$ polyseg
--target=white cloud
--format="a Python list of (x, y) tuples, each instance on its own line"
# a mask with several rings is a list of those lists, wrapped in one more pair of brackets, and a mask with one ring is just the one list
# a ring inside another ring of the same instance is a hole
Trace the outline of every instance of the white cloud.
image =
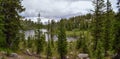
[[(93, 9), (92, 1), (90, 0), (23, 0), (22, 4), (26, 9), (26, 11), (20, 14), (23, 16), (27, 18), (32, 18), (32, 19), (36, 18), (38, 13), (40, 12), (42, 17), (44, 17), (43, 20), (45, 18), (50, 19), (65, 18), (72, 16), (74, 16), (82, 14), (88, 13), (88, 10)], [(111, 1), (113, 5), (112, 6), (114, 10), (118, 10), (116, 8), (116, 0), (111, 0)]]
[[(77, 1), (78, 2), (61, 1), (63, 0), (59, 1), (55, 0), (23, 0), (23, 3), (22, 3), (26, 9), (27, 10), (23, 13), (21, 14), (24, 16), (38, 16), (36, 15), (40, 12), (43, 17), (52, 17), (61, 16), (59, 17), (64, 16), (71, 14), (78, 13), (76, 12), (81, 12), (89, 8), (92, 7), (91, 2), (86, 1), (82, 1), (82, 2), (78, 0), (74, 0)], [(73, 1), (73, 0), (69, 0), (72, 1)], [(88, 7), (89, 5), (90, 7)]]

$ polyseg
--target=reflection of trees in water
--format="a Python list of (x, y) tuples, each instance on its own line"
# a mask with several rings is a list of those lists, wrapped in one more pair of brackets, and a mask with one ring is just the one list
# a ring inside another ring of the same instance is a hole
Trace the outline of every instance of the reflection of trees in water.
[[(25, 33), (25, 39), (27, 39), (29, 37), (34, 37), (35, 35), (35, 30), (27, 30), (29, 31), (25, 31), (24, 35)], [(47, 30), (46, 29), (42, 29), (42, 31), (45, 35), (46, 41), (48, 41), (48, 34), (46, 34)], [(67, 37), (68, 41), (71, 41), (76, 39), (72, 37)], [(54, 35), (53, 39), (54, 37), (54, 41), (56, 41), (58, 39), (57, 36), (58, 35)]]

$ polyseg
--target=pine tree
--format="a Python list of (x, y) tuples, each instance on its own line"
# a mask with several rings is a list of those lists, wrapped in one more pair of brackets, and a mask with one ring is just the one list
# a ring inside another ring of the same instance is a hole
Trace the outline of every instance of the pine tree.
[(27, 42), (27, 47), (30, 48), (32, 47), (31, 37), (28, 37)]
[(105, 56), (108, 56), (107, 50), (108, 51), (112, 49), (112, 46), (113, 42), (112, 44), (114, 37), (113, 30), (114, 32), (113, 28), (114, 29), (113, 27), (114, 23), (114, 13), (112, 9), (111, 4), (109, 0), (107, 0), (106, 6), (107, 4), (107, 10), (105, 14), (105, 21), (104, 25), (105, 29), (104, 36), (104, 46), (105, 52)]
[(54, 48), (54, 39), (53, 36), (54, 38), (55, 26), (55, 21), (53, 20), (51, 20), (50, 31), (51, 43)]
[[(0, 48), (3, 48), (5, 44), (5, 37), (3, 32), (4, 28), (3, 17), (4, 17), (1, 13), (0, 16), (0, 41), (1, 45), (0, 43)], [(3, 9), (1, 5), (0, 7), (0, 11)], [(0, 4), (1, 4), (1, 0), (0, 0)]]
[[(117, 3), (119, 7), (118, 8), (118, 12), (116, 16), (115, 25), (114, 24), (115, 28), (115, 34), (114, 45), (114, 49), (118, 56), (120, 55), (120, 4), (119, 6), (120, 2), (119, 0), (118, 1), (118, 3)], [(119, 56), (119, 58), (120, 58), (120, 57)]]
[(95, 8), (94, 14), (95, 18), (93, 20), (93, 26), (92, 30), (93, 42), (93, 53), (94, 57), (98, 59), (101, 59), (105, 56), (103, 54), (104, 50), (102, 49), (104, 49), (103, 45), (102, 41), (103, 43), (103, 24), (104, 20), (103, 17), (104, 19), (103, 15), (104, 11), (103, 13), (105, 5), (104, 4), (104, 0), (95, 0), (93, 1)]
[(80, 49), (81, 48), (83, 53), (87, 53), (87, 50), (86, 39), (85, 35), (84, 30), (82, 31), (83, 28), (87, 28), (85, 26), (85, 19), (82, 19), (81, 24), (83, 25), (79, 26), (82, 28), (80, 30), (83, 32), (80, 32), (80, 36), (78, 40), (77, 41), (77, 49)]
[(57, 49), (58, 47), (58, 52), (60, 56), (60, 59), (66, 59), (67, 49), (67, 42), (66, 35), (65, 31), (64, 24), (63, 20), (60, 21), (59, 29), (57, 30), (59, 30), (58, 37), (58, 45)]
[[(51, 42), (53, 45), (53, 28), (52, 25), (54, 24), (51, 23), (50, 25), (50, 20), (48, 20), (47, 32), (48, 30), (47, 35), (48, 39), (46, 40), (48, 40), (47, 45), (47, 49), (46, 47), (47, 53), (47, 59), (52, 59), (50, 57), (52, 56)], [(52, 48), (53, 46), (52, 44)]]
[[(85, 35), (85, 33), (86, 32), (82, 31), (82, 47), (83, 53), (88, 53), (87, 44), (87, 39)], [(82, 25), (85, 30), (87, 29), (87, 25), (86, 27), (87, 23), (86, 25), (86, 19), (83, 19), (83, 25)]]
[[(6, 44), (7, 45), (6, 48), (11, 48), (15, 46), (12, 44), (19, 40), (16, 39), (18, 39), (17, 34), (18, 36), (20, 24), (19, 22), (20, 18), (19, 12), (20, 14), (23, 10), (24, 12), (24, 9), (22, 5), (21, 4), (21, 0), (13, 0), (15, 1), (11, 0), (7, 1), (9, 0), (1, 0), (0, 6), (4, 9), (0, 10), (0, 14), (5, 16), (3, 17), (4, 27), (4, 32)], [(15, 45), (17, 45), (16, 43)]]
[(26, 32), (22, 31), (21, 30), (20, 37), (20, 42), (22, 43), (22, 47), (19, 48), (26, 49), (27, 45), (25, 37), (25, 34), (24, 33)]
[(44, 49), (45, 37), (44, 35), (40, 35), (42, 36), (38, 39), (36, 39), (37, 43), (37, 54), (41, 54), (42, 53)]
[(78, 49), (80, 49), (82, 45), (82, 39), (83, 41), (82, 36), (82, 34), (80, 32), (80, 36), (79, 39), (75, 42), (77, 42), (76, 45), (76, 49), (80, 50)]
[(47, 50), (46, 48), (47, 52), (47, 59), (51, 59), (52, 53), (51, 47), (51, 43), (50, 40), (48, 40), (47, 45)]
[(43, 50), (45, 41), (45, 35), (43, 35), (40, 29), (41, 29), (41, 23), (40, 14), (38, 14), (38, 24), (37, 22), (38, 26), (37, 24), (36, 36), (36, 40), (37, 50), (37, 54), (41, 54)]

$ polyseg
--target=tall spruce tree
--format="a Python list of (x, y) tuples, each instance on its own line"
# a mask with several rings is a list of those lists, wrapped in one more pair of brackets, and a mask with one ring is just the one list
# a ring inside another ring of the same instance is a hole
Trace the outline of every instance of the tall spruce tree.
[(78, 40), (77, 39), (77, 44), (76, 48), (79, 49), (81, 48), (82, 49), (82, 53), (87, 53), (87, 49), (86, 40), (85, 33), (83, 29), (84, 28), (86, 28), (85, 23), (85, 19), (82, 19), (80, 24), (83, 24), (81, 25), (80, 26), (80, 30), (83, 32), (80, 32), (80, 36)]
[(105, 21), (104, 25), (105, 29), (104, 32), (105, 30), (104, 35), (104, 46), (105, 52), (105, 56), (108, 56), (107, 50), (108, 51), (112, 49), (112, 45), (113, 43), (112, 42), (114, 38), (114, 33), (113, 35), (114, 30), (112, 29), (114, 29), (113, 24), (114, 26), (114, 13), (112, 9), (111, 4), (109, 0), (107, 0), (106, 4), (107, 6), (106, 10), (107, 8), (105, 15)]
[(0, 5), (0, 6), (4, 9), (0, 10), (0, 14), (5, 16), (3, 17), (4, 27), (4, 32), (6, 44), (7, 45), (6, 48), (13, 48), (14, 50), (13, 46), (14, 48), (14, 45), (18, 45), (16, 44), (13, 45), (13, 43), (14, 43), (19, 40), (16, 39), (18, 39), (17, 34), (19, 33), (19, 29), (20, 23), (19, 24), (20, 18), (19, 12), (20, 14), (23, 10), (24, 12), (24, 9), (22, 5), (21, 6), (21, 1), (23, 0), (13, 0), (15, 1), (11, 0), (1, 0)]
[[(82, 31), (82, 47), (83, 53), (88, 53), (87, 44), (87, 38), (85, 34), (85, 31)], [(84, 27), (86, 31), (87, 27), (86, 24), (87, 26), (86, 19), (83, 19), (83, 29)]]
[[(116, 16), (115, 25), (115, 33), (114, 46), (115, 51), (117, 54), (118, 55), (118, 59), (120, 58), (119, 55), (120, 57), (120, 0), (118, 0), (118, 4), (117, 2), (118, 6), (118, 12)], [(116, 59), (117, 59), (117, 58), (116, 57)]]
[(45, 37), (42, 33), (41, 29), (42, 23), (41, 25), (40, 13), (38, 15), (38, 24), (37, 22), (38, 26), (37, 24), (36, 37), (36, 42), (37, 50), (37, 54), (41, 54), (43, 50), (44, 46), (45, 41), (44, 43), (45, 39)]
[(60, 59), (66, 59), (67, 49), (67, 42), (66, 35), (65, 31), (64, 22), (62, 19), (60, 22), (59, 28), (58, 31), (59, 29), (58, 38), (58, 45), (57, 49), (58, 47), (58, 52), (60, 56)]
[(54, 39), (53, 36), (54, 38), (55, 26), (55, 21), (53, 20), (51, 20), (50, 31), (51, 43), (51, 44), (54, 48)]
[(47, 50), (46, 48), (47, 52), (47, 59), (51, 59), (52, 53), (51, 47), (51, 43), (50, 40), (48, 40), (47, 45)]
[(27, 47), (30, 48), (32, 47), (31, 37), (28, 37), (27, 42)]
[[(4, 15), (0, 14), (0, 41), (1, 45), (0, 43), (0, 48), (3, 48), (5, 44), (5, 37), (3, 33), (4, 27), (3, 19)], [(2, 9), (3, 9), (1, 5), (0, 6), (0, 11), (2, 11)], [(2, 1), (3, 0), (0, 0), (0, 5)]]
[(104, 21), (103, 16), (105, 4), (104, 6), (104, 0), (94, 0), (93, 3), (95, 7), (94, 16), (95, 16), (93, 20), (93, 26), (92, 30), (93, 42), (93, 49), (94, 53), (93, 51), (94, 58), (99, 59), (103, 59), (104, 55), (103, 54), (104, 50), (102, 49), (104, 49), (103, 45), (102, 41), (103, 43), (103, 23)]
[(47, 46), (46, 51), (47, 49), (47, 59), (50, 59), (51, 55), (52, 56), (51, 43), (53, 43), (52, 39), (53, 39), (52, 35), (51, 31), (52, 33), (52, 25), (50, 24), (50, 20), (48, 20), (47, 32), (48, 30), (47, 35), (48, 39)]

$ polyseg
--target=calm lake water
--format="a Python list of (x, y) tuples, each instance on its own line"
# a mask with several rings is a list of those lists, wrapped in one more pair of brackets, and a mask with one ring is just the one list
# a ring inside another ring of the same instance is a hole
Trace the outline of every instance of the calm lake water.
[[(29, 37), (34, 37), (35, 35), (35, 30), (29, 30), (25, 31), (24, 35), (25, 33), (25, 39), (27, 39)], [(48, 35), (46, 34), (47, 30), (45, 29), (41, 29), (41, 31), (45, 34), (45, 38), (47, 42), (48, 40)], [(67, 41), (72, 41), (76, 39), (72, 37), (67, 37)], [(54, 41), (58, 40), (57, 35), (54, 35), (53, 39), (54, 37)]]

